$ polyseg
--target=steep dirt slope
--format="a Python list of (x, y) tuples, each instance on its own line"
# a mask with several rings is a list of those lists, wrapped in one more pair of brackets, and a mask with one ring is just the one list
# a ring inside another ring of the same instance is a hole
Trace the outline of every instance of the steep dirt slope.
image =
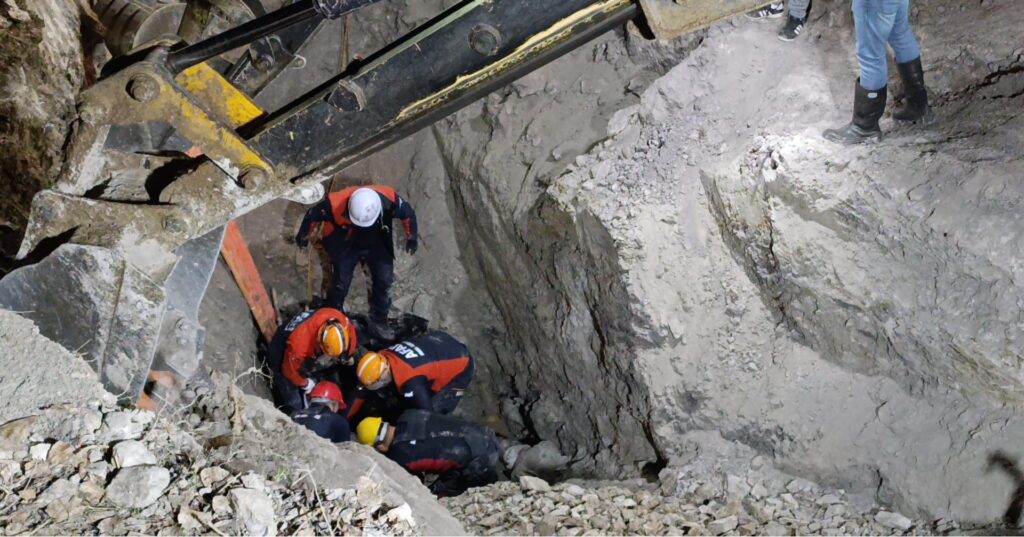
[[(610, 362), (635, 364), (630, 397), (603, 397), (601, 406), (647, 405), (654, 436), (647, 439), (676, 466), (711, 457), (731, 442), (772, 457), (781, 468), (874, 497), (909, 512), (977, 521), (997, 520), (1011, 491), (1011, 483), (985, 471), (988, 454), (1020, 444), (1018, 404), (1022, 291), (1019, 285), (1020, 203), (1019, 122), (1020, 52), (1009, 35), (1022, 22), (1012, 3), (986, 3), (974, 19), (989, 33), (966, 42), (941, 31), (939, 7), (951, 18), (960, 14), (946, 5), (921, 3), (920, 30), (928, 59), (934, 57), (941, 125), (922, 132), (882, 123), (891, 134), (884, 144), (848, 151), (820, 140), (820, 129), (848, 119), (852, 63), (836, 56), (848, 34), (848, 12), (834, 8), (817, 16), (808, 40), (787, 46), (774, 39), (775, 26), (740, 23), (736, 29), (721, 26), (691, 56), (643, 94), (640, 105), (612, 118), (608, 140), (580, 159), (518, 221), (563, 222), (563, 241), (537, 249), (551, 233), (542, 224), (525, 225), (530, 259), (553, 262), (558, 291), (629, 314), (594, 331), (626, 338)], [(585, 273), (591, 284), (580, 289), (574, 270)], [(978, 57), (989, 57), (985, 72), (969, 71), (978, 68)], [(745, 468), (749, 459), (717, 466)]]

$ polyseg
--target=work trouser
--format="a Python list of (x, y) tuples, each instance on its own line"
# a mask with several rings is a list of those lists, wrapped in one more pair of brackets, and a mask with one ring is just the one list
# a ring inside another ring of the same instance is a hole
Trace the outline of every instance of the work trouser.
[(461, 400), (466, 389), (472, 380), (475, 369), (474, 363), (471, 359), (466, 369), (452, 380), (447, 386), (432, 396), (431, 401), (432, 407), (434, 412), (440, 414), (451, 414), (455, 409)]
[(493, 464), (487, 460), (478, 458), (473, 460), (466, 466), (458, 470), (451, 471), (438, 477), (430, 486), (431, 492), (440, 497), (451, 497), (461, 494), (470, 488), (488, 485), (497, 482), (497, 455)]
[(439, 476), (435, 482), (431, 484), (430, 489), (435, 495), (442, 497), (455, 496), (461, 494), (470, 488), (489, 485), (497, 481), (497, 465), (501, 451), (493, 432), (486, 429), (484, 433), (466, 435), (464, 439), (470, 447), (472, 458), (469, 463), (462, 467)]
[(791, 16), (800, 19), (806, 19), (811, 0), (789, 0), (788, 4), (789, 14)]
[(305, 408), (306, 403), (302, 389), (295, 385), (283, 375), (282, 368), (286, 343), (292, 332), (281, 329), (277, 332), (268, 347), (267, 356), (267, 365), (271, 372), (272, 378), (272, 395), (276, 407), (289, 416), (294, 412)]
[(394, 280), (394, 255), (386, 243), (379, 243), (370, 247), (360, 248), (345, 246), (334, 248), (329, 252), (333, 267), (332, 281), (327, 294), (327, 305), (344, 311), (344, 303), (350, 288), (356, 266), (362, 261), (366, 261), (371, 276), (372, 286), (369, 315), (373, 322), (386, 322), (390, 304), (390, 290)]
[(921, 51), (916, 37), (910, 27), (909, 20), (909, 0), (853, 0), (852, 7), (855, 21), (857, 42), (857, 54), (860, 67), (860, 83), (863, 88), (870, 91), (880, 90), (888, 84), (888, 70), (886, 44), (892, 45), (897, 63), (906, 63), (920, 57)]

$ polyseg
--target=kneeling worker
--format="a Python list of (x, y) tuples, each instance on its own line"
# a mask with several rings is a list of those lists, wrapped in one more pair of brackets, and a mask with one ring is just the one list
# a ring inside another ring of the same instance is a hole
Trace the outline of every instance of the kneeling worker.
[(267, 361), (273, 377), (273, 393), (276, 406), (288, 415), (305, 407), (303, 394), (312, 391), (317, 382), (302, 375), (302, 366), (310, 359), (320, 354), (352, 364), (357, 347), (357, 336), (355, 328), (346, 315), (337, 309), (323, 308), (318, 310), (301, 313), (279, 328), (268, 348)]
[(347, 418), (337, 413), (345, 408), (340, 388), (332, 382), (319, 382), (309, 394), (310, 404), (308, 408), (294, 412), (291, 416), (292, 420), (304, 426), (323, 438), (335, 443), (345, 442), (351, 440), (351, 431)]
[(483, 426), (450, 416), (436, 414), (421, 410), (406, 410), (393, 426), (376, 417), (367, 418), (361, 421), (356, 429), (359, 442), (375, 448), (413, 474), (439, 474), (438, 478), (430, 487), (431, 491), (438, 496), (455, 496), (472, 487), (484, 486), (496, 482), (500, 449), (494, 432)]
[[(450, 414), (457, 406), (472, 379), (475, 368), (473, 360), (464, 344), (445, 332), (432, 331), (394, 345), (378, 352), (365, 354), (355, 368), (360, 382), (365, 389), (374, 391), (393, 385), (406, 408), (428, 410), (442, 414)], [(358, 414), (362, 399), (357, 395), (350, 406), (350, 420)]]

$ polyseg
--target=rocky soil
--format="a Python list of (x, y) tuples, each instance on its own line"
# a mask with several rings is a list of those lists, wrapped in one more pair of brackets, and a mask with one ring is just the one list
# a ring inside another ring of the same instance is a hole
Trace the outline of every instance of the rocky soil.
[(462, 496), (444, 499), (442, 503), (476, 535), (486, 535), (781, 535), (928, 535), (957, 529), (955, 523), (926, 524), (912, 520), (897, 512), (873, 509), (869, 511), (854, 507), (842, 491), (826, 493), (810, 482), (798, 478), (770, 489), (761, 481), (729, 475), (723, 483), (675, 482), (676, 474), (670, 471), (660, 486), (631, 484), (605, 485), (562, 483), (551, 485), (539, 478), (523, 477), (517, 482), (506, 482), (471, 490)]
[[(253, 534), (461, 534), (463, 530), (416, 478), (374, 451), (358, 444), (333, 445), (290, 421), (263, 399), (244, 395), (225, 374), (215, 374), (213, 384), (197, 384), (184, 389), (186, 406), (172, 412), (155, 413), (119, 408), (113, 396), (105, 393), (95, 377), (73, 375), (90, 369), (82, 359), (39, 335), (30, 321), (10, 312), (0, 312), (0, 338), (6, 350), (0, 359), (3, 371), (20, 371), (17, 381), (4, 378), (3, 387), (24, 386), (0, 401), (0, 529), (9, 535), (31, 532), (50, 534)], [(15, 367), (33, 352), (41, 352), (42, 366), (26, 372)], [(64, 380), (76, 384), (77, 390), (65, 389)]]
[(0, 6), (0, 29), (5, 41), (0, 48), (0, 182), (4, 187), (4, 195), (0, 197), (0, 268), (6, 269), (17, 249), (27, 221), (30, 201), (35, 192), (53, 183), (63, 163), (63, 149), (75, 112), (75, 99), (85, 77), (83, 65), (78, 9), (75, 0), (5, 0)]
[(359, 535), (366, 532), (402, 535), (419, 534), (410, 505), (396, 496), (386, 496), (379, 485), (364, 475), (354, 488), (323, 488), (316, 484), (316, 476), (282, 470), (274, 475), (241, 470), (236, 461), (199, 444), (194, 436), (165, 417), (142, 411), (121, 410), (97, 404), (81, 406), (56, 406), (34, 416), (12, 421), (0, 427), (0, 483), (5, 491), (0, 501), (5, 535), (15, 535), (31, 531), (53, 534), (162, 534), (173, 535), (226, 534), (269, 535), (303, 533)]

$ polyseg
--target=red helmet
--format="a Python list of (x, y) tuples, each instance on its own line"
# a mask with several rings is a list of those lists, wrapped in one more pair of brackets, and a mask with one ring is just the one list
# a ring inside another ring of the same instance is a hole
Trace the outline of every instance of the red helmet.
[(336, 384), (332, 382), (325, 381), (317, 384), (309, 394), (311, 400), (315, 400), (319, 399), (332, 401), (340, 404), (343, 409), (345, 407), (341, 390)]

